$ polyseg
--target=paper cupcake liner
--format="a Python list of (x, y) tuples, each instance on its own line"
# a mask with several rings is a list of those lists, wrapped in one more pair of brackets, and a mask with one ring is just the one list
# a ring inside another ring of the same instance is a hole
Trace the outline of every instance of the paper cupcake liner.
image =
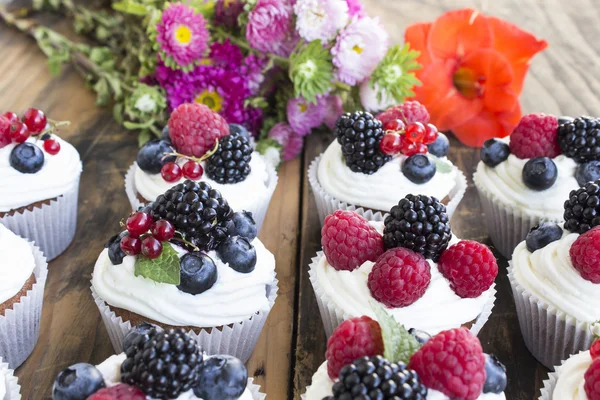
[[(275, 279), (272, 284), (267, 286), (268, 307), (259, 311), (251, 317), (243, 321), (223, 326), (218, 329), (213, 327), (210, 332), (202, 329), (199, 334), (190, 329), (189, 333), (199, 343), (203, 351), (209, 355), (222, 354), (228, 354), (236, 357), (245, 363), (250, 357), (256, 344), (277, 296), (279, 280)], [(92, 294), (107, 330), (114, 349), (117, 354), (123, 352), (123, 339), (132, 327), (130, 321), (124, 321), (113, 312), (108, 305), (96, 292), (91, 286)]]
[[(550, 372), (547, 379), (543, 381), (543, 386), (541, 389), (541, 394), (538, 400), (553, 400), (553, 393), (559, 376), (559, 372)], [(561, 400), (560, 398), (555, 400)]]
[(45, 255), (49, 261), (60, 255), (72, 243), (76, 230), (79, 187), (79, 176), (73, 188), (48, 204), (44, 204), (40, 207), (36, 207), (32, 210), (26, 210), (22, 212), (0, 218), (0, 222), (16, 234), (35, 243)]
[[(322, 320), (327, 337), (330, 337), (336, 327), (344, 321), (351, 318), (356, 317), (356, 315), (351, 315), (347, 313), (334, 303), (331, 299), (320, 286), (317, 277), (316, 269), (320, 261), (324, 256), (324, 252), (318, 252), (309, 266), (309, 278), (314, 290)], [(490, 299), (485, 305), (483, 309), (469, 330), (475, 335), (479, 335), (478, 334), (488, 320), (492, 313), (496, 297), (495, 283), (491, 288), (491, 294)]]
[(254, 382), (253, 384), (254, 378), (249, 378), (247, 387), (251, 393), (252, 395), (253, 400), (263, 400), (266, 398), (266, 394), (260, 392), (260, 385), (254, 384)]
[(5, 397), (1, 400), (21, 400), (20, 388), (17, 377), (14, 376), (14, 370), (10, 369), (8, 364), (2, 362), (2, 358), (0, 356), (0, 379), (4, 379), (6, 386), (6, 392)]
[(516, 306), (521, 332), (526, 345), (534, 357), (545, 366), (551, 369), (573, 354), (589, 349), (595, 338), (592, 326), (589, 322), (580, 321), (570, 316), (553, 306), (548, 304), (536, 296), (517, 282), (515, 277), (513, 263), (509, 261), (508, 274)]
[(36, 281), (30, 290), (20, 300), (13, 305), (12, 309), (6, 310), (4, 316), (0, 316), (0, 356), (9, 365), (11, 369), (16, 369), (26, 360), (33, 350), (38, 340), (43, 302), (44, 290), (46, 282), (48, 270), (48, 265), (46, 259), (38, 247), (31, 244), (35, 262), (35, 266), (33, 271)]
[[(268, 176), (267, 189), (267, 196), (265, 201), (254, 208), (245, 210), (233, 210), (236, 211), (246, 211), (251, 212), (259, 230), (260, 231), (267, 213), (268, 207), (277, 185), (278, 181), (278, 176), (276, 171), (270, 162), (266, 162)], [(134, 162), (130, 167), (125, 177), (125, 190), (133, 211), (135, 211), (148, 203), (142, 203), (138, 198), (138, 193), (135, 188), (135, 172), (137, 164)]]
[[(383, 221), (388, 212), (384, 213), (348, 203), (337, 199), (327, 193), (322, 187), (318, 181), (318, 165), (322, 157), (321, 153), (310, 165), (308, 171), (308, 179), (314, 195), (318, 213), (322, 225), (326, 216), (337, 210), (346, 210), (353, 211), (371, 221)], [(463, 197), (467, 188), (467, 181), (462, 171), (458, 170), (458, 176), (455, 187), (451, 191), (448, 196), (450, 200), (446, 207), (448, 215), (451, 218)]]

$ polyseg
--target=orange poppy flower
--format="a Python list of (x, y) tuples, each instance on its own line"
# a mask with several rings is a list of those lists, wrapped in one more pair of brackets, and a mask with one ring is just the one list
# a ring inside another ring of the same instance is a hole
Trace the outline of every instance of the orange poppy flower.
[(432, 23), (419, 23), (409, 26), (405, 33), (405, 39), (413, 49), (420, 51), (419, 61), (424, 67), (416, 72), (423, 85), (415, 89), (415, 99), (424, 104), (430, 114), (432, 123), (440, 130), (450, 130), (466, 145), (480, 147), (488, 138), (508, 136), (521, 118), (521, 111), (518, 98), (521, 92), (525, 76), (533, 56), (547, 47), (547, 42), (540, 39), (512, 24), (494, 17), (486, 16), (473, 9), (462, 9), (445, 13)]

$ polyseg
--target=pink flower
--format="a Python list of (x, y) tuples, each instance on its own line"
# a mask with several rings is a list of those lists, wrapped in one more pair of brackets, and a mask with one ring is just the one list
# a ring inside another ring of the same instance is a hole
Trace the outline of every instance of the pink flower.
[(304, 136), (309, 134), (312, 129), (318, 127), (323, 123), (325, 111), (324, 109), (322, 100), (319, 100), (317, 104), (309, 102), (302, 98), (293, 98), (288, 101), (287, 108), (287, 118), (290, 125), (297, 134)]
[(288, 0), (258, 0), (257, 4), (248, 16), (248, 22), (246, 32), (246, 38), (251, 46), (255, 49), (264, 52), (268, 52), (283, 56), (288, 56), (291, 52), (297, 42), (295, 36), (295, 31), (293, 27), (293, 18), (292, 6)]
[(162, 53), (163, 59), (171, 59), (178, 65), (182, 67), (187, 67), (199, 60), (203, 57), (208, 48), (209, 33), (206, 26), (206, 22), (202, 14), (196, 14), (193, 8), (181, 3), (171, 3), (164, 11), (160, 21), (156, 27), (158, 33), (157, 38)]
[(348, 6), (350, 19), (356, 16), (359, 18), (366, 16), (366, 14), (364, 10), (364, 6), (361, 2), (361, 0), (346, 0)]
[(301, 153), (303, 146), (303, 137), (299, 135), (286, 123), (281, 122), (272, 127), (269, 132), (268, 136), (273, 139), (283, 147), (281, 154), (284, 161), (291, 160)]
[(301, 37), (307, 41), (322, 40), (323, 44), (335, 38), (337, 31), (345, 26), (348, 22), (348, 6), (345, 0), (298, 0), (294, 6), (294, 11), (296, 15), (296, 27)]
[(344, 113), (342, 99), (336, 95), (329, 95), (324, 98), (324, 122), (328, 128), (333, 130), (335, 128), (335, 124), (340, 115)]
[(335, 45), (331, 51), (333, 55), (333, 63), (338, 69), (337, 77), (341, 81), (350, 85), (354, 85), (369, 77), (376, 67), (386, 54), (388, 46), (388, 35), (380, 23), (378, 19), (367, 17), (359, 19), (356, 16), (352, 21), (340, 34)]

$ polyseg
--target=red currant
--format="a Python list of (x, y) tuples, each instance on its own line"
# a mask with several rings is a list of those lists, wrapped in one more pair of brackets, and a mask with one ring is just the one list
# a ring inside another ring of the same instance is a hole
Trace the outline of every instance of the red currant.
[(402, 142), (401, 149), (402, 154), (406, 155), (407, 156), (411, 156), (417, 154), (418, 154), (418, 150), (417, 145), (407, 140), (403, 140)]
[(166, 242), (170, 240), (174, 237), (175, 231), (173, 225), (169, 221), (165, 220), (158, 220), (154, 225), (152, 232), (153, 236), (157, 239), (162, 242)]
[(406, 126), (406, 125), (403, 120), (397, 119), (395, 120), (390, 121), (384, 126), (384, 130), (387, 131), (400, 132), (405, 130)]
[(427, 145), (434, 143), (438, 136), (438, 132), (437, 128), (433, 125), (428, 123), (425, 127), (425, 134), (423, 139), (423, 143)]
[(148, 258), (153, 259), (158, 258), (162, 251), (162, 243), (157, 239), (151, 235), (147, 235), (142, 239), (141, 250), (142, 254)]
[(41, 133), (45, 128), (47, 123), (47, 119), (44, 113), (40, 110), (33, 108), (29, 108), (23, 113), (22, 120), (29, 129), (32, 134), (35, 135)]
[(9, 111), (1, 115), (8, 119), (11, 123), (17, 121), (19, 121), (19, 118), (17, 114), (13, 112)]
[(390, 134), (385, 134), (381, 140), (380, 144), (380, 148), (383, 153), (389, 155), (393, 155), (399, 153), (402, 147), (402, 140), (401, 136), (397, 134), (392, 133)]
[(60, 148), (60, 143), (53, 139), (47, 139), (46, 141), (45, 139), (43, 146), (45, 151), (51, 155), (55, 155), (59, 153), (61, 146)]
[(120, 245), (122, 251), (127, 255), (134, 256), (140, 253), (141, 249), (141, 240), (128, 234), (124, 236), (121, 240)]
[(424, 143), (420, 143), (416, 145), (417, 147), (417, 153), (422, 154), (427, 154), (428, 150), (428, 149), (427, 145), (423, 144)]
[(16, 121), (11, 124), (10, 131), (11, 139), (18, 143), (23, 143), (29, 138), (30, 134), (28, 127), (20, 121)]
[(413, 143), (422, 143), (425, 133), (425, 128), (422, 123), (418, 122), (409, 124), (406, 128), (406, 139)]
[(153, 222), (152, 218), (147, 214), (143, 212), (136, 212), (127, 218), (126, 224), (126, 228), (129, 233), (131, 237), (138, 237), (146, 232), (151, 229)]
[(600, 355), (600, 339), (596, 339), (592, 344), (590, 348), (590, 354), (592, 358), (593, 359), (598, 358)]
[(182, 178), (182, 174), (181, 167), (174, 162), (167, 162), (161, 169), (161, 175), (164, 180), (168, 182), (175, 182)]
[(186, 179), (195, 180), (199, 179), (201, 178), (203, 174), (203, 170), (202, 166), (198, 163), (192, 160), (189, 160), (183, 165), (182, 170), (183, 175)]

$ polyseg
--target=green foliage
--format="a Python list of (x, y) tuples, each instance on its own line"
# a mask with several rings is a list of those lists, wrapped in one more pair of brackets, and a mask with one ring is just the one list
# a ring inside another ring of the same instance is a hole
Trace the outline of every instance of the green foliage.
[(410, 50), (409, 45), (405, 44), (404, 46), (398, 45), (391, 47), (384, 58), (377, 67), (373, 73), (370, 80), (370, 84), (373, 88), (377, 87), (379, 91), (377, 95), (380, 102), (387, 95), (392, 96), (397, 103), (403, 102), (405, 98), (414, 96), (413, 87), (421, 84), (415, 75), (414, 71), (422, 67), (416, 60), (419, 56), (419, 52), (414, 50)]
[(162, 252), (158, 258), (154, 259), (150, 259), (140, 255), (137, 257), (134, 274), (137, 276), (142, 276), (158, 283), (164, 283), (176, 285), (180, 285), (180, 264), (178, 254), (168, 242), (164, 242)]
[(317, 95), (322, 95), (330, 91), (333, 78), (333, 71), (332, 56), (329, 48), (323, 46), (320, 40), (316, 40), (296, 49), (290, 57), (289, 76), (294, 86), (294, 95), (297, 97), (303, 97), (310, 102), (317, 103)]
[(408, 332), (403, 325), (399, 323), (378, 303), (371, 301), (371, 304), (381, 328), (384, 345), (384, 357), (391, 362), (402, 362), (406, 364), (410, 361), (410, 357), (421, 347), (415, 337)]

